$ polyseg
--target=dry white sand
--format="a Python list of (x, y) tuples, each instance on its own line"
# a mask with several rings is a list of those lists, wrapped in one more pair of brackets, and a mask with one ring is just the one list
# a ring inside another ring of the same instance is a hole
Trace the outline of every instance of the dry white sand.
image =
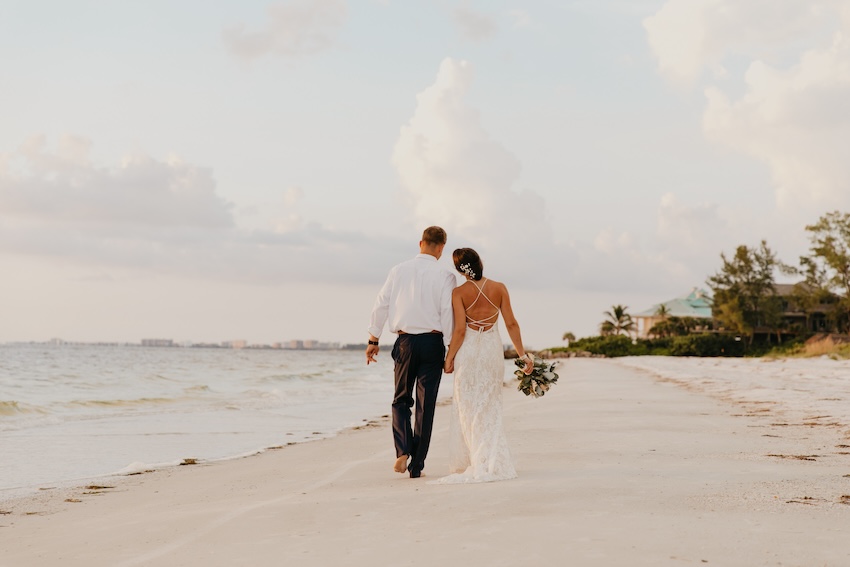
[(560, 369), (561, 382), (542, 399), (529, 399), (510, 388), (505, 389), (506, 426), (520, 478), (492, 484), (436, 486), (424, 482), (445, 472), (448, 406), (441, 406), (425, 478), (412, 480), (391, 471), (394, 455), (387, 421), (330, 439), (298, 445), (231, 462), (183, 467), (105, 481), (113, 490), (45, 491), (36, 498), (0, 505), (8, 514), (0, 515), (0, 566), (260, 565), (332, 566), (440, 565), (445, 566), (523, 565), (630, 566), (689, 565), (752, 566), (765, 565), (850, 566), (850, 452), (847, 425), (777, 424), (773, 416), (747, 411), (731, 396), (720, 399), (700, 391), (700, 385), (652, 376), (649, 358), (641, 371), (628, 367), (629, 361), (567, 360)]

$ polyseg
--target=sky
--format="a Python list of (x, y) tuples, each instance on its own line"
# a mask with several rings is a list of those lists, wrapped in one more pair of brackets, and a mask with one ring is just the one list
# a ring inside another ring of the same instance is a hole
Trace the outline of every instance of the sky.
[(416, 255), (423, 228), (437, 224), (448, 230), (446, 265), (454, 247), (473, 247), (483, 256), (485, 275), (507, 284), (526, 345), (537, 349), (559, 344), (565, 332), (592, 336), (611, 305), (624, 304), (633, 314), (702, 286), (720, 266), (720, 253), (765, 240), (784, 262), (793, 264), (809, 247), (805, 227), (830, 210), (850, 211), (850, 5), (844, 0), (594, 0), (534, 1), (304, 0), (221, 2), (5, 0), (0, 9), (0, 341), (130, 341), (153, 337), (202, 342), (242, 339), (254, 344), (304, 339), (349, 343), (364, 342), (372, 303), (391, 266)]

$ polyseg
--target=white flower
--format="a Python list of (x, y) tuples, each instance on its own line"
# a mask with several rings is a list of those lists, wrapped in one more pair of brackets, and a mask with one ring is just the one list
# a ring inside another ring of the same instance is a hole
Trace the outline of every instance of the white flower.
[(469, 263), (465, 263), (458, 266), (459, 270), (465, 274), (470, 277), (474, 277), (475, 276), (475, 272), (474, 271)]

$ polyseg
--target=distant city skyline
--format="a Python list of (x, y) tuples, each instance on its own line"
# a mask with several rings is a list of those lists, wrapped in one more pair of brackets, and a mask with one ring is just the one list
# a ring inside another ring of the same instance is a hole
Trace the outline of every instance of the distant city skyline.
[(77, 345), (134, 346), (161, 348), (178, 347), (199, 347), (241, 349), (267, 348), (285, 350), (332, 350), (350, 348), (354, 346), (365, 348), (366, 343), (352, 343), (346, 344), (309, 339), (305, 340), (297, 339), (267, 343), (251, 343), (243, 339), (228, 340), (211, 342), (199, 342), (188, 340), (177, 340), (169, 338), (143, 338), (137, 341), (71, 341), (55, 337), (45, 341), (7, 341), (3, 344), (43, 344), (52, 346)]

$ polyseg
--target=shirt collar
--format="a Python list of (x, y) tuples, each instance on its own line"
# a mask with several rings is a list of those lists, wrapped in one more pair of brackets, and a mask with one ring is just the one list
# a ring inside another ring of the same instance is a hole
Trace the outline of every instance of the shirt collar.
[(419, 254), (415, 257), (418, 258), (429, 260), (436, 262), (437, 258), (429, 254)]

